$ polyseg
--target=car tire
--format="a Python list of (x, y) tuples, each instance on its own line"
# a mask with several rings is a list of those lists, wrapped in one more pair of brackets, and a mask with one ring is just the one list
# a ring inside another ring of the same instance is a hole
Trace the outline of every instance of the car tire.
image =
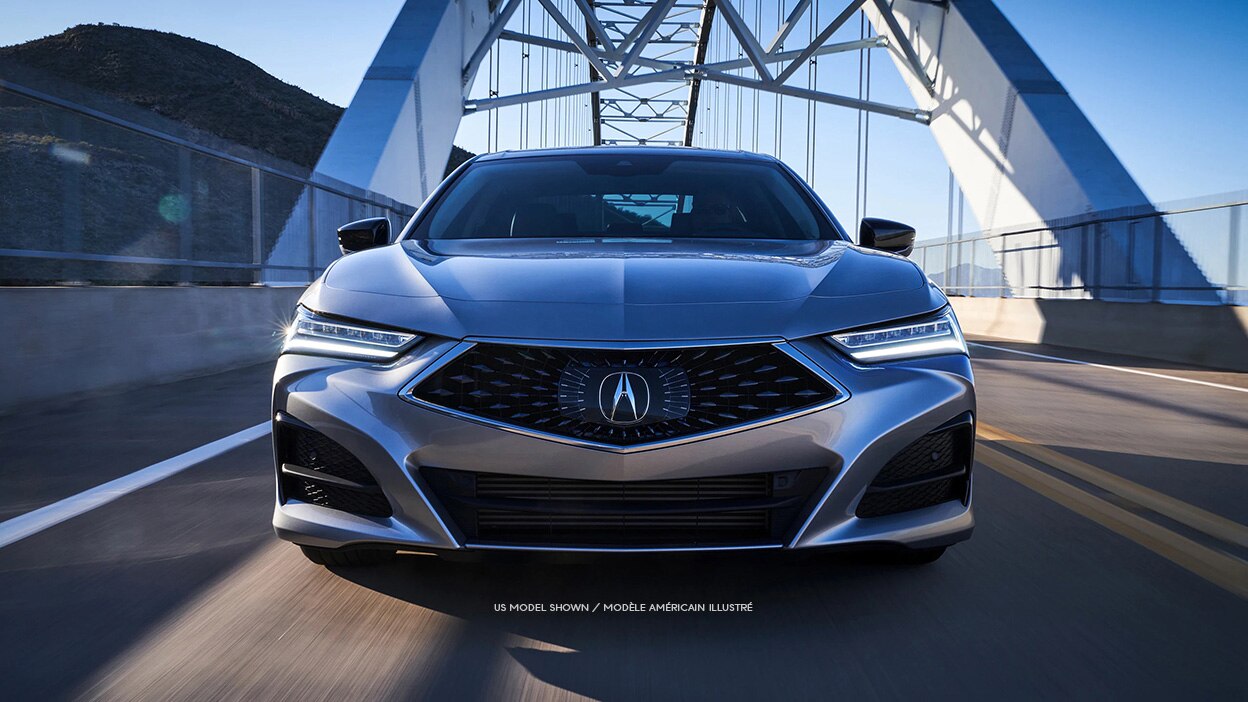
[(307, 559), (318, 565), (333, 567), (354, 567), (374, 565), (394, 560), (395, 552), (381, 549), (329, 549), (300, 545), (301, 550)]

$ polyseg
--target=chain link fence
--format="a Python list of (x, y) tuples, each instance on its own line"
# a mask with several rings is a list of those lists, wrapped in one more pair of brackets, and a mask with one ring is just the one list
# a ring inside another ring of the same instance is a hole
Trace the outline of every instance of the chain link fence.
[[(56, 96), (0, 78), (0, 285), (92, 284), (97, 285), (294, 285), (310, 283), (338, 254), (335, 231), (343, 222), (384, 215), (400, 226), (416, 208), (349, 185), (313, 177), (307, 169), (226, 143), (125, 104), (105, 104), (79, 86), (53, 85)], [(1044, 225), (962, 235), (956, 239), (918, 242), (912, 257), (948, 294), (966, 296), (1093, 299), (1203, 304), (1248, 305), (1248, 247), (1243, 244), (1248, 192), (1197, 201), (1088, 214)]]
[(167, 132), (151, 126), (152, 120), (118, 109), (125, 117), (5, 80), (0, 82), (0, 285), (92, 284), (97, 285), (194, 285), (307, 284), (338, 256), (335, 229), (343, 223), (364, 217), (387, 216), (397, 228), (415, 211), (413, 207), (358, 188), (312, 176), (307, 169), (257, 153), (246, 154), (205, 137), (199, 140), (171, 122)]

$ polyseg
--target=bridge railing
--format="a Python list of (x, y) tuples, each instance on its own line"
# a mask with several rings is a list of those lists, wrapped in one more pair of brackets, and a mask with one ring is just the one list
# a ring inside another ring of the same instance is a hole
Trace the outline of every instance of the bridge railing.
[[(13, 67), (6, 66), (0, 82), (0, 285), (94, 284), (99, 285), (201, 285), (304, 284), (315, 278), (338, 254), (333, 229), (348, 220), (386, 215), (399, 224), (414, 211), (410, 205), (311, 174), (307, 169), (205, 137), (128, 104), (104, 104), (80, 88), (60, 84), (35, 88), (13, 82)], [(1055, 298), (1248, 304), (1248, 247), (1244, 241), (1248, 192), (1196, 201), (1084, 215), (1041, 225), (963, 235), (954, 241), (921, 241), (912, 256), (937, 284), (960, 296)], [(1180, 285), (1169, 277), (1166, 262), (1176, 237), (1205, 274), (1208, 286)]]
[[(1248, 305), (1248, 247), (1243, 229), (1248, 225), (1248, 191), (1156, 206), (1092, 213), (1041, 225), (966, 234), (954, 239), (920, 241), (911, 256), (945, 292), (956, 296), (1061, 299), (1096, 299), (1116, 301)], [(1176, 238), (1204, 273), (1209, 285), (1197, 286), (1175, 282), (1166, 265)]]
[(400, 225), (414, 208), (380, 195), (314, 175), (308, 169), (195, 132), (163, 118), (143, 116), (124, 104), (105, 104), (68, 86), (39, 84), (42, 90), (14, 83), (10, 71), (0, 78), (0, 285), (88, 284), (93, 285), (207, 285), (302, 284), (313, 280), (337, 255), (335, 227), (362, 217), (387, 216)]

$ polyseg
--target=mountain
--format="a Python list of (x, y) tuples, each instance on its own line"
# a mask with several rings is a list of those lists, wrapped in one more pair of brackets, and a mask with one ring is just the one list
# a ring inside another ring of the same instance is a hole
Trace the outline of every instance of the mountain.
[[(274, 77), (251, 62), (214, 45), (172, 33), (112, 25), (77, 25), (59, 34), (0, 49), (0, 59), (9, 59), (147, 109), (179, 122), (303, 166), (313, 167), (344, 109)], [(473, 155), (456, 146), (450, 165), (457, 165)]]
[(1002, 297), (1013, 297), (1013, 293), (1001, 269), (986, 267), (963, 262), (955, 265), (950, 272), (947, 285), (945, 271), (940, 271), (929, 274), (930, 280), (951, 295)]

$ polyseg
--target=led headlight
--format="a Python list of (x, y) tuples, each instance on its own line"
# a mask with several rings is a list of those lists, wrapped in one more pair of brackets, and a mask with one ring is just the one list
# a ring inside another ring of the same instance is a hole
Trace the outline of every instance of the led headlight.
[(393, 359), (413, 344), (419, 337), (413, 334), (365, 327), (341, 322), (318, 315), (300, 307), (296, 318), (289, 328), (282, 349), (282, 353), (297, 353), (373, 361), (384, 361)]
[(953, 353), (968, 354), (966, 344), (952, 311), (947, 310), (940, 314), (925, 320), (904, 324), (898, 324), (857, 331), (834, 334), (824, 338), (857, 362), (868, 363)]

